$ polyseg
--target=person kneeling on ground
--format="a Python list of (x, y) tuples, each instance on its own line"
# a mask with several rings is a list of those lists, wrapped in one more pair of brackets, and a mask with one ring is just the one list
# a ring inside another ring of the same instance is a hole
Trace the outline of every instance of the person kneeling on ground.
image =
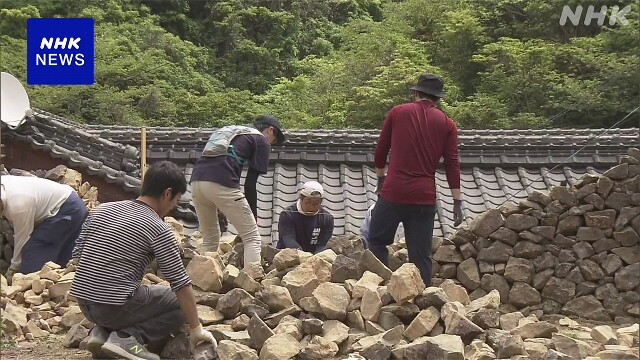
[(277, 244), (277, 248), (297, 248), (310, 253), (317, 253), (325, 249), (327, 243), (333, 234), (334, 224), (334, 217), (324, 209), (321, 205), (324, 193), (323, 187), (316, 181), (305, 182), (300, 191), (300, 196), (296, 203), (283, 210), (280, 214), (278, 226), (279, 232), (279, 240)]
[[(148, 351), (142, 344), (159, 343), (183, 326), (186, 320), (190, 327), (190, 339), (192, 352), (198, 343), (207, 342), (217, 345), (213, 336), (200, 325), (190, 278), (183, 265), (176, 239), (163, 219), (176, 205), (179, 198), (186, 190), (186, 182), (183, 174), (175, 164), (166, 161), (152, 165), (145, 174), (140, 195), (137, 199), (106, 203), (95, 208), (85, 223), (73, 253), (77, 268), (70, 291), (71, 295), (77, 298), (81, 310), (88, 320), (96, 324), (90, 333), (87, 348), (97, 358), (111, 356), (133, 360), (146, 359), (160, 359), (157, 355)], [(146, 268), (155, 257), (159, 268), (171, 287), (141, 284)]]
[(4, 216), (12, 224), (14, 231), (14, 250), (10, 267), (6, 274), (7, 281), (11, 284), (13, 274), (19, 272), (25, 274), (38, 271), (50, 260), (64, 267), (71, 258), (76, 239), (81, 231), (82, 225), (87, 215), (87, 210), (82, 200), (70, 186), (34, 176), (24, 176), (2, 175), (0, 179), (0, 215)]

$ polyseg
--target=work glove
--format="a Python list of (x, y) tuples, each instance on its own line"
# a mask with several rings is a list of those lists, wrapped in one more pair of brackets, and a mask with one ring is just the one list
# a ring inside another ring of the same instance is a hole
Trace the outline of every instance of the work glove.
[(203, 328), (202, 325), (198, 325), (198, 327), (190, 330), (190, 340), (191, 352), (195, 349), (198, 344), (207, 342), (213, 344), (213, 348), (217, 348), (217, 343), (215, 339), (211, 333)]
[(453, 209), (454, 219), (454, 226), (456, 227), (462, 223), (464, 216), (463, 218), (462, 207), (462, 201), (460, 200), (455, 200), (454, 198), (454, 205)]
[(380, 176), (382, 177), (378, 177), (376, 190), (375, 191), (375, 192), (378, 196), (382, 190), (386, 176)]
[(9, 286), (12, 284), (12, 279), (16, 271), (12, 268), (9, 268), (5, 274), (5, 277)]

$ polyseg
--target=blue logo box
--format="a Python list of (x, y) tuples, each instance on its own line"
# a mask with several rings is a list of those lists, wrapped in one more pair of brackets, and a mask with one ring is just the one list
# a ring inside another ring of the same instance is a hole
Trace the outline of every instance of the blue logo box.
[(32, 85), (89, 85), (94, 83), (94, 20), (90, 18), (28, 18), (27, 23), (27, 84)]

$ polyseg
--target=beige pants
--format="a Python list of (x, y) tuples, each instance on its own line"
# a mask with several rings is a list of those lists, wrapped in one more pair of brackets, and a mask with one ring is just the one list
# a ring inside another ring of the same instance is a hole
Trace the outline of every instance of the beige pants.
[(217, 183), (204, 181), (195, 181), (191, 183), (192, 196), (199, 222), (199, 230), (203, 237), (203, 252), (210, 251), (218, 251), (219, 244), (221, 235), (218, 220), (217, 210), (219, 209), (236, 229), (244, 244), (244, 267), (261, 260), (261, 240), (255, 218), (244, 195), (239, 189), (226, 187)]

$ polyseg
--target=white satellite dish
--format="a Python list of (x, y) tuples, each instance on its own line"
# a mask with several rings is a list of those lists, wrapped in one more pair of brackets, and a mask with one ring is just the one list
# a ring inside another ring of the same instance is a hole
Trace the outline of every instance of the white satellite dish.
[(33, 112), (31, 109), (29, 99), (26, 91), (20, 81), (10, 74), (3, 71), (0, 75), (0, 120), (5, 123), (11, 128), (19, 127), (24, 122), (26, 117), (31, 116)]

